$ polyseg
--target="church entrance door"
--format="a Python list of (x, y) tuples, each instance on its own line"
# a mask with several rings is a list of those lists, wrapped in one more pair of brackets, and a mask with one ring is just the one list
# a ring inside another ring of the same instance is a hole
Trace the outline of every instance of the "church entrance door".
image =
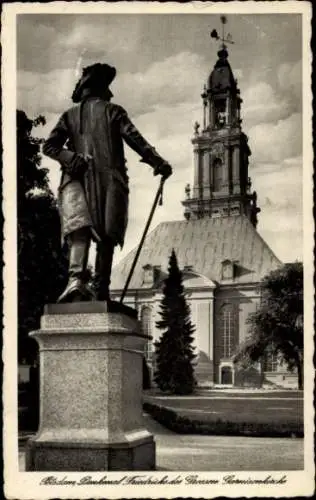
[(232, 385), (233, 381), (233, 376), (231, 367), (227, 366), (226, 366), (221, 369), (221, 384), (226, 385)]

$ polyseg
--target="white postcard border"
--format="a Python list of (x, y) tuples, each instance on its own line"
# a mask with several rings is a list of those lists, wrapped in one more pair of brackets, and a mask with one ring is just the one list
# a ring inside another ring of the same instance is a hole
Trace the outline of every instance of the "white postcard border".
[[(4, 476), (6, 497), (22, 499), (71, 498), (144, 498), (203, 497), (208, 498), (220, 496), (233, 497), (267, 497), (305, 496), (313, 493), (314, 481), (313, 421), (314, 417), (313, 398), (314, 375), (313, 364), (314, 343), (313, 338), (314, 289), (313, 282), (313, 243), (314, 223), (312, 215), (312, 166), (313, 162), (312, 139), (312, 113), (311, 70), (312, 54), (310, 49), (311, 29), (311, 6), (309, 2), (250, 2), (195, 2), (187, 4), (150, 2), (121, 2), (117, 3), (95, 2), (52, 2), (47, 4), (25, 3), (4, 4), (2, 18), (2, 77), (3, 103), (2, 114), (3, 136), (3, 178), (4, 194), (3, 207), (4, 219), (4, 345), (3, 349), (4, 371), (3, 396), (4, 404)], [(301, 13), (303, 24), (303, 108), (304, 125), (303, 146), (304, 169), (303, 173), (304, 207), (304, 265), (305, 281), (304, 286), (305, 306), (305, 380), (304, 403), (305, 421), (304, 457), (305, 465), (304, 471), (260, 471), (225, 473), (199, 472), (170, 472), (160, 471), (141, 473), (137, 472), (125, 473), (121, 472), (95, 473), (53, 473), (59, 482), (78, 480), (85, 476), (91, 476), (95, 482), (105, 477), (113, 481), (128, 476), (143, 475), (153, 480), (167, 476), (170, 480), (181, 477), (181, 485), (152, 485), (134, 486), (121, 484), (80, 486), (76, 485), (66, 485), (46, 486), (40, 482), (50, 474), (37, 472), (18, 472), (17, 407), (17, 335), (17, 304), (16, 222), (15, 135), (16, 81), (16, 29), (15, 22), (17, 13), (97, 13), (101, 12), (117, 13), (211, 13), (218, 14)], [(286, 477), (286, 483), (261, 485), (248, 483), (247, 480), (263, 479), (269, 476), (276, 481)], [(200, 481), (219, 480), (219, 484), (208, 484), (190, 485), (185, 478), (197, 474)], [(239, 485), (223, 484), (223, 478), (232, 474), (247, 483)]]

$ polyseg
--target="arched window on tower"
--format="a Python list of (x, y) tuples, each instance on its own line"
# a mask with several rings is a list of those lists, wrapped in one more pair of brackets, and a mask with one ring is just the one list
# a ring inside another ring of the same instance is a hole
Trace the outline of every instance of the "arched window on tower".
[(222, 171), (223, 163), (221, 159), (219, 158), (215, 158), (213, 162), (213, 190), (216, 191), (220, 191), (222, 183)]
[[(141, 310), (141, 321), (142, 333), (145, 335), (151, 336), (152, 334), (152, 312), (151, 307), (147, 306), (143, 306)], [(154, 349), (153, 342), (152, 340), (148, 340), (145, 345), (144, 351), (145, 357), (147, 362), (151, 364), (153, 363), (153, 359)]]
[(225, 99), (218, 99), (214, 102), (215, 108), (215, 123), (216, 127), (221, 128), (227, 123), (227, 99), (223, 98)]

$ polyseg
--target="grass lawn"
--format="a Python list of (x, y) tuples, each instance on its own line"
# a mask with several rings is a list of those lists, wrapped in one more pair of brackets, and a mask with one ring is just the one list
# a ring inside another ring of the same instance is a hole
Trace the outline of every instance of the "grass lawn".
[(186, 397), (166, 396), (157, 395), (152, 396), (147, 393), (144, 397), (144, 401), (150, 403), (172, 410), (180, 416), (205, 422), (215, 422), (219, 420), (233, 422), (261, 423), (264, 424), (268, 423), (283, 424), (287, 423), (303, 425), (303, 400), (302, 393), (295, 391), (285, 391), (281, 393), (276, 392), (244, 394), (240, 393), (227, 393), (211, 391), (208, 396), (204, 393), (199, 395)]
[[(201, 389), (195, 394), (202, 397), (223, 398), (233, 397), (240, 398), (271, 398), (283, 398), (287, 399), (290, 398), (294, 398), (303, 399), (303, 391), (293, 390), (295, 389), (285, 390), (247, 390), (248, 389), (238, 391), (222, 390), (209, 390)], [(160, 396), (162, 396), (160, 391)]]

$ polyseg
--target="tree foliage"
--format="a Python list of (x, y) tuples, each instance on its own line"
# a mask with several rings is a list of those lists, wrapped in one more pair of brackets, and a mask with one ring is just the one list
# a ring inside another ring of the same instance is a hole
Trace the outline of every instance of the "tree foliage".
[(32, 136), (32, 128), (45, 123), (45, 119), (41, 116), (31, 121), (23, 111), (17, 110), (17, 207), (18, 229), (18, 322), (19, 326), (18, 345), (19, 360), (33, 361), (36, 354), (37, 347), (35, 342), (27, 336), (30, 331), (39, 327), (39, 322), (43, 309), (44, 304), (55, 300), (65, 284), (67, 265), (67, 258), (61, 247), (60, 224), (55, 198), (49, 188), (48, 175), (48, 170), (41, 167), (41, 161), (40, 148), (41, 140)]
[(261, 300), (259, 309), (249, 317), (250, 335), (240, 349), (236, 356), (236, 361), (249, 363), (257, 361), (273, 354), (282, 362), (286, 364), (289, 370), (297, 369), (299, 389), (303, 387), (303, 264), (296, 262), (284, 265), (266, 276), (262, 283)]
[(157, 328), (163, 331), (159, 340), (155, 342), (156, 352), (156, 364), (155, 381), (160, 389), (175, 394), (188, 394), (193, 392), (196, 384), (194, 376), (194, 370), (193, 363), (195, 356), (192, 344), (193, 340), (193, 334), (195, 329), (191, 322), (189, 306), (186, 301), (182, 281), (182, 274), (179, 269), (176, 256), (173, 249), (169, 262), (168, 276), (164, 283), (160, 314), (161, 318), (156, 324)]
[(43, 168), (39, 168), (41, 163), (40, 146), (42, 140), (38, 138), (32, 137), (31, 133), (33, 128), (39, 125), (45, 125), (45, 118), (41, 115), (34, 120), (29, 119), (24, 111), (17, 110), (17, 179), (18, 201), (19, 204), (24, 203), (27, 193), (35, 188), (41, 189), (46, 191), (49, 189), (48, 180), (48, 170)]

